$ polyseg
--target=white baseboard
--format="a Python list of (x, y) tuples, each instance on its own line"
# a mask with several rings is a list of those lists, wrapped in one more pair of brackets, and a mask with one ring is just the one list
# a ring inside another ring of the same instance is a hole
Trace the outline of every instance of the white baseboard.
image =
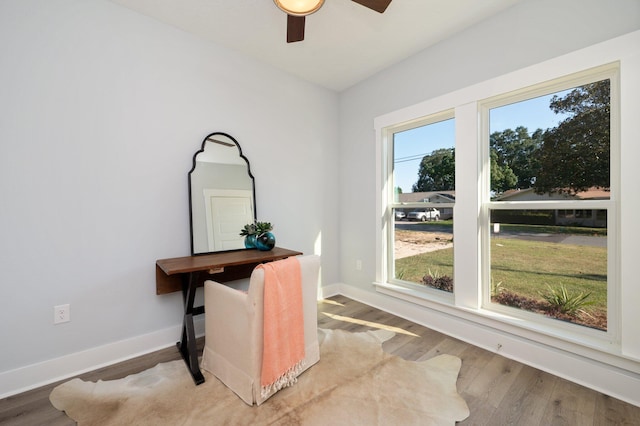
[(341, 289), (342, 285), (340, 284), (333, 284), (329, 285), (320, 287), (318, 295), (319, 299), (321, 299), (331, 297), (336, 295), (341, 294)]
[[(180, 338), (181, 326), (175, 326), (144, 335), (89, 349), (57, 358), (26, 366), (0, 373), (0, 399), (73, 377), (83, 373), (107, 366), (175, 345)], [(324, 298), (340, 294), (340, 284), (320, 287), (318, 297)], [(200, 337), (204, 335), (204, 316), (194, 318), (195, 336)]]
[[(107, 366), (175, 345), (180, 338), (181, 326), (176, 326), (147, 334), (78, 352), (16, 369), (0, 373), (0, 399), (73, 377), (83, 373)], [(204, 317), (197, 317), (194, 321), (195, 332), (197, 337), (204, 335)]]
[(460, 318), (410, 303), (378, 293), (343, 284), (338, 286), (340, 294), (368, 305), (374, 307), (489, 351), (497, 352), (494, 342), (499, 341), (504, 343), (499, 351), (502, 356), (514, 360), (640, 407), (640, 375), (629, 371), (526, 339), (500, 330), (494, 329)]

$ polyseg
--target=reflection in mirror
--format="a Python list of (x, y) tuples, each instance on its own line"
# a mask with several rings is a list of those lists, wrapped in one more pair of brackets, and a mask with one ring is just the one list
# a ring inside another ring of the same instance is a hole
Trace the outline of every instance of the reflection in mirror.
[(224, 133), (213, 133), (204, 138), (201, 149), (193, 156), (193, 166), (189, 174), (189, 184), (191, 235), (191, 251), (193, 255), (215, 252), (244, 249), (244, 238), (238, 234), (245, 224), (254, 222), (256, 216), (254, 179), (251, 174), (248, 159), (243, 155), (237, 140)]

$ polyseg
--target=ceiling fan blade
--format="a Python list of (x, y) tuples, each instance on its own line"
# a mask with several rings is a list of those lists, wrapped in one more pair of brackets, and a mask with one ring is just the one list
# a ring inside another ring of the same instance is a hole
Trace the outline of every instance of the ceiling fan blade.
[(299, 16), (287, 15), (287, 43), (297, 42), (304, 40), (305, 20), (305, 16)]
[(361, 5), (371, 9), (380, 13), (383, 13), (388, 7), (392, 0), (352, 0)]

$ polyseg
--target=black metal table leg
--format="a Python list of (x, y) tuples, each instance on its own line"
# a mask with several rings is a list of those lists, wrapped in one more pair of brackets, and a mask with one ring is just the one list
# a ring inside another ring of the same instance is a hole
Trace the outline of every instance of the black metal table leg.
[(203, 313), (202, 309), (198, 310), (194, 309), (194, 304), (196, 289), (196, 278), (194, 273), (189, 273), (188, 282), (183, 282), (184, 317), (183, 321), (181, 341), (176, 344), (191, 374), (196, 385), (202, 384), (205, 380), (200, 370), (198, 363), (198, 357), (193, 318), (194, 314)]

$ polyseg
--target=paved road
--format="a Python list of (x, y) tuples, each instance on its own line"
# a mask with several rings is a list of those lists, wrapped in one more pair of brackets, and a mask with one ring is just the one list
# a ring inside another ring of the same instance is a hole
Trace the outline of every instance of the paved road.
[[(506, 232), (501, 232), (495, 235), (492, 231), (492, 236), (498, 236), (502, 238), (512, 238), (524, 240), (547, 242), (599, 247), (606, 247), (607, 243), (607, 238), (603, 237), (598, 237), (579, 235), (562, 234), (540, 233)], [(447, 226), (439, 226), (435, 223), (428, 226), (424, 226), (417, 222), (401, 222), (396, 224), (396, 229), (415, 231), (452, 233), (451, 227)]]

